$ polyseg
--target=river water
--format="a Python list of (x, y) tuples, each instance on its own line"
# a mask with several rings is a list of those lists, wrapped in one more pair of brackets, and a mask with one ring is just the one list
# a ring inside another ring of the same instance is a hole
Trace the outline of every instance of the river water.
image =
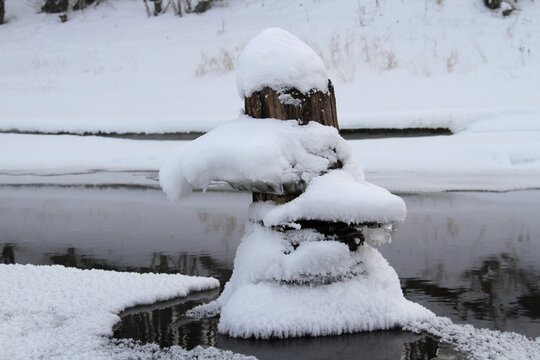
[[(59, 264), (81, 268), (96, 268), (123, 271), (175, 273), (216, 277), (224, 284), (231, 275), (236, 248), (244, 232), (244, 224), (252, 195), (238, 192), (218, 192), (198, 193), (178, 204), (170, 204), (161, 191), (153, 189), (5, 186), (0, 188), (0, 239), (1, 263)], [(406, 297), (427, 307), (440, 316), (447, 316), (457, 323), (470, 323), (476, 326), (516, 332), (532, 337), (540, 335), (540, 190), (502, 193), (455, 192), (449, 193), (400, 194), (406, 202), (408, 211), (406, 222), (399, 227), (391, 243), (380, 247), (381, 252), (398, 273)], [(217, 334), (217, 319), (191, 320), (182, 315), (188, 308), (217, 298), (220, 289), (190, 295), (186, 298), (125, 310), (113, 336), (155, 342), (163, 346), (180, 345), (188, 349), (197, 345), (214, 346), (267, 359), (348, 359), (352, 358), (381, 359), (459, 359), (464, 357), (432, 337), (395, 330), (327, 337), (280, 340), (253, 340), (233, 339)]]

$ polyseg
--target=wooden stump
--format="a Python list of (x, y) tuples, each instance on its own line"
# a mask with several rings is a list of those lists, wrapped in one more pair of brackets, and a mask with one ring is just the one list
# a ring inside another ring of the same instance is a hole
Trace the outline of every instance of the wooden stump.
[(4, 0), (0, 0), (0, 24), (1, 26), (4, 22), (5, 10)]
[[(254, 118), (273, 118), (283, 120), (297, 120), (299, 124), (304, 125), (311, 121), (315, 121), (324, 125), (333, 126), (339, 130), (337, 117), (336, 102), (334, 88), (330, 80), (328, 80), (328, 92), (324, 92), (316, 90), (312, 90), (305, 94), (294, 88), (285, 90), (278, 92), (266, 86), (262, 90), (254, 92), (251, 96), (244, 98), (245, 108), (245, 113)], [(278, 204), (283, 204), (297, 197), (299, 193), (286, 194), (281, 195), (253, 192), (253, 202), (262, 201), (273, 201)]]
[(249, 97), (245, 97), (245, 113), (254, 118), (273, 118), (283, 120), (296, 120), (301, 124), (306, 124), (310, 121), (315, 121), (325, 125), (332, 126), (339, 129), (337, 117), (335, 93), (334, 88), (330, 80), (328, 80), (328, 93), (312, 90), (306, 94), (302, 93), (296, 89), (290, 89), (278, 92), (268, 87), (254, 93)]

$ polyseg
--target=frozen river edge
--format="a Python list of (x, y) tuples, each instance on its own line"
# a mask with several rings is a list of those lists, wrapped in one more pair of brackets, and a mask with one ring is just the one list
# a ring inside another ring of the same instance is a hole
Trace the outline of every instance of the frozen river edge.
[[(500, 129), (492, 123), (484, 128), (480, 124), (469, 130), (450, 136), (443, 135), (439, 136), (348, 140), (353, 150), (353, 157), (363, 165), (367, 180), (395, 192), (482, 191), (504, 191), (540, 188), (540, 134), (534, 117), (520, 124), (519, 119)], [(185, 140), (138, 140), (92, 136), (5, 134), (0, 134), (0, 185), (44, 185), (133, 186), (158, 187), (157, 173), (169, 154), (190, 142)]]

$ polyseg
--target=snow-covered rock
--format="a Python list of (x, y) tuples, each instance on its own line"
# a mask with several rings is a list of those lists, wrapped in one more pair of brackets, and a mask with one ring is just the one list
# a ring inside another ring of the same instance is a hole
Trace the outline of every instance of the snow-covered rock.
[(284, 89), (296, 88), (303, 93), (307, 93), (312, 90), (328, 91), (328, 75), (322, 59), (304, 42), (290, 33), (279, 28), (268, 28), (249, 41), (239, 57), (237, 73), (237, 85), (239, 94), (242, 98), (251, 96), (252, 93), (265, 87), (269, 87), (278, 92)]

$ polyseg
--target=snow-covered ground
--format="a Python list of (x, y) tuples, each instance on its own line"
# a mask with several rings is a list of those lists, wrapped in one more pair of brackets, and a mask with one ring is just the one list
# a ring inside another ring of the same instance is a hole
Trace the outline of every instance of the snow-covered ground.
[(9, 265), (1, 264), (0, 275), (2, 279), (2, 290), (0, 294), (0, 344), (3, 359), (34, 359), (38, 358), (53, 359), (166, 359), (179, 358), (188, 359), (211, 358), (240, 359), (249, 358), (221, 350), (197, 348), (189, 352), (177, 347), (161, 350), (156, 344), (142, 345), (129, 341), (115, 341), (108, 338), (112, 333), (112, 327), (119, 319), (117, 314), (125, 308), (139, 304), (147, 304), (180, 296), (186, 296), (191, 292), (215, 288), (219, 286), (219, 282), (213, 278), (193, 277), (181, 275), (124, 273), (98, 270), (81, 270), (59, 266)]
[(518, 1), (519, 10), (506, 18), (486, 8), (482, 1), (439, 1), (433, 0), (406, 2), (397, 0), (328, 2), (309, 0), (224, 0), (204, 14), (188, 14), (180, 18), (168, 12), (161, 16), (148, 18), (142, 0), (108, 0), (79, 12), (69, 12), (67, 23), (61, 23), (57, 14), (38, 14), (41, 0), (6, 1), (7, 24), (0, 26), (0, 130), (53, 131), (158, 132), (208, 130), (225, 121), (236, 117), (243, 104), (236, 90), (234, 75), (240, 52), (250, 38), (266, 28), (277, 26), (289, 31), (308, 43), (323, 59), (335, 86), (339, 113), (342, 127), (404, 127), (417, 126), (463, 128), (463, 124), (511, 110), (538, 109), (540, 88), (540, 4), (532, 1)]

